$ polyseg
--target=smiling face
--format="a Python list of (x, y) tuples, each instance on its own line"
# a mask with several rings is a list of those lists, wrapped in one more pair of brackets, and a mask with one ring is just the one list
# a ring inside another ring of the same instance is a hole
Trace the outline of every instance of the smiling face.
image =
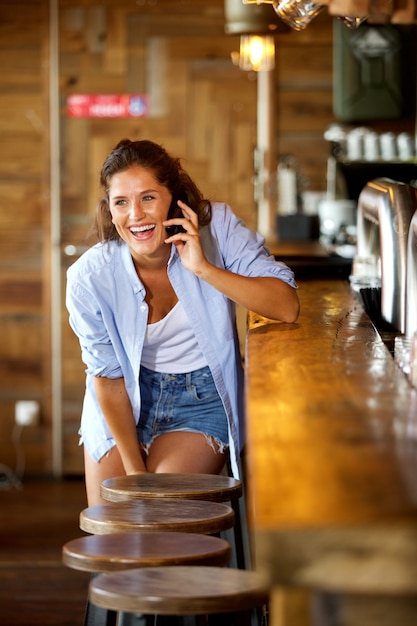
[(152, 259), (164, 258), (164, 263), (170, 252), (170, 247), (163, 241), (167, 238), (167, 233), (162, 223), (167, 218), (172, 196), (167, 187), (158, 182), (150, 170), (139, 166), (133, 166), (112, 176), (108, 190), (109, 206), (113, 223), (119, 235), (129, 246), (133, 259), (138, 262)]

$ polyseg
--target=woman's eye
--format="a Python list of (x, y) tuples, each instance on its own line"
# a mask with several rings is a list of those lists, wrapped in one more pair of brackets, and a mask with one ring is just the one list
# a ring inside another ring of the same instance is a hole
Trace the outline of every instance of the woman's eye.
[(114, 202), (115, 207), (116, 206), (124, 206), (126, 204), (126, 200), (122, 199), (119, 199)]
[(143, 196), (143, 201), (148, 202), (153, 200), (155, 198), (151, 195), (145, 195), (147, 196)]

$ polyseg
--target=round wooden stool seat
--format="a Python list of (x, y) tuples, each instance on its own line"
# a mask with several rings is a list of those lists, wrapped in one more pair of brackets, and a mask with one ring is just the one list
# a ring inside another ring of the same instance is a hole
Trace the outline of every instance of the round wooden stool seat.
[(221, 503), (196, 500), (158, 499), (153, 497), (152, 499), (125, 501), (94, 506), (84, 509), (80, 515), (80, 527), (83, 531), (94, 534), (102, 534), (135, 532), (139, 531), (160, 532), (182, 532), (206, 534), (215, 534), (233, 527), (235, 518), (234, 512), (230, 506)]
[(184, 566), (134, 569), (101, 575), (90, 582), (90, 601), (97, 606), (113, 611), (154, 615), (197, 615), (245, 611), (265, 605), (268, 600), (268, 591), (264, 579), (257, 572), (227, 568), (196, 566), (191, 568)]
[(101, 494), (104, 499), (114, 502), (119, 502), (124, 500), (158, 498), (168, 498), (202, 500), (217, 502), (224, 502), (239, 498), (242, 494), (242, 486), (241, 481), (227, 476), (206, 474), (147, 473), (145, 474), (131, 475), (111, 478), (104, 481), (101, 486)]
[(224, 566), (230, 562), (231, 554), (230, 545), (225, 540), (215, 537), (190, 533), (184, 533), (164, 532), (160, 533), (138, 532), (139, 533), (95, 535), (77, 538), (63, 545), (63, 563), (73, 569), (97, 573), (132, 568), (151, 567), (156, 569), (160, 566), (191, 565)]

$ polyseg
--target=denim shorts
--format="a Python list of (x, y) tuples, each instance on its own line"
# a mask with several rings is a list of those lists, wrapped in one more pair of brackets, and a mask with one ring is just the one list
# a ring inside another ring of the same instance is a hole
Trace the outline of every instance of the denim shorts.
[(217, 443), (218, 449), (221, 453), (228, 444), (228, 425), (225, 410), (208, 366), (189, 373), (173, 374), (155, 372), (142, 366), (140, 373), (141, 411), (137, 431), (139, 441), (146, 450), (156, 436), (175, 431), (203, 433), (207, 438), (213, 446), (213, 439)]

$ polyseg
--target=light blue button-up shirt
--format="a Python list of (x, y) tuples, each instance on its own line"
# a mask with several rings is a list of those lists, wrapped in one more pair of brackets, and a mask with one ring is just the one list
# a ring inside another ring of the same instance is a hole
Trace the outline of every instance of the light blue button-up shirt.
[[(137, 276), (128, 246), (123, 242), (112, 241), (104, 244), (97, 244), (81, 256), (67, 271), (67, 307), (70, 314), (70, 324), (79, 339), (87, 376), (80, 431), (81, 439), (93, 459), (98, 461), (115, 443), (98, 402), (94, 388), (94, 377), (124, 378), (136, 423), (139, 419), (141, 402), (139, 383), (141, 356), (148, 318), (148, 307), (145, 301), (145, 288)], [(191, 326), (209, 366), (228, 417), (231, 466), (234, 476), (238, 476), (238, 460), (244, 441), (243, 374), (236, 325), (235, 305), (230, 299), (183, 267), (177, 249), (173, 245), (168, 265), (168, 276), (189, 320)], [(264, 239), (257, 233), (248, 229), (226, 204), (212, 203), (212, 221), (200, 231), (203, 248), (209, 262), (232, 272), (248, 276), (274, 276), (296, 288), (293, 272), (283, 263), (276, 261), (264, 246)]]

